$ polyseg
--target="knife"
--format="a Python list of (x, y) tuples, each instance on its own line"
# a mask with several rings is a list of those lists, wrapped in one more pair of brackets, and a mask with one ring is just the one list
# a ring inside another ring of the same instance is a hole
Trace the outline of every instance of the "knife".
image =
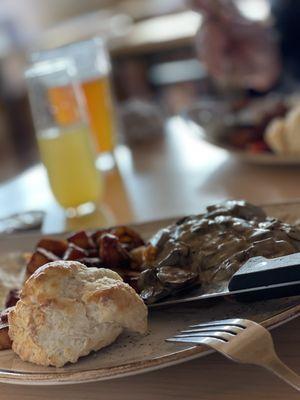
[(155, 308), (162, 306), (205, 300), (229, 296), (238, 301), (246, 302), (263, 300), (300, 295), (300, 252), (288, 255), (271, 259), (260, 256), (251, 258), (232, 276), (229, 282), (224, 282), (216, 283), (206, 287), (195, 288), (188, 293), (182, 293), (179, 295), (170, 297), (157, 303), (152, 304), (148, 307)]

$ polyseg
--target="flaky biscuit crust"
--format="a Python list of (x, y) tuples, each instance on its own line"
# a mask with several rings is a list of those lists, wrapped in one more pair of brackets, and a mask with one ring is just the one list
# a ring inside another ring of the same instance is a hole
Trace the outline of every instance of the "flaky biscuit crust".
[(30, 361), (40, 365), (61, 367), (68, 362), (76, 362), (78, 358), (100, 349), (112, 343), (124, 329), (145, 334), (147, 327), (147, 309), (142, 300), (130, 286), (123, 282), (121, 277), (116, 273), (107, 269), (88, 268), (79, 262), (71, 261), (55, 261), (47, 264), (40, 268), (26, 281), (19, 300), (15, 308), (9, 315), (9, 335), (13, 342), (12, 349), (25, 361)]

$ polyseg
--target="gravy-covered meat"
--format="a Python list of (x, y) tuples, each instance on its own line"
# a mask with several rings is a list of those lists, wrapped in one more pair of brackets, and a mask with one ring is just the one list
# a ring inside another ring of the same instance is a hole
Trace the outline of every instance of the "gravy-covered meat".
[[(27, 265), (26, 278), (32, 275), (37, 268), (51, 261), (64, 260), (79, 261), (88, 267), (109, 268), (121, 275), (125, 282), (131, 285), (149, 305), (169, 295), (203, 284), (203, 290), (217, 282), (226, 282), (250, 257), (261, 256), (272, 258), (300, 251), (300, 230), (290, 225), (273, 218), (267, 217), (263, 209), (243, 201), (231, 201), (209, 206), (204, 214), (185, 217), (157, 232), (146, 246), (138, 232), (126, 226), (98, 230), (94, 232), (83, 231), (74, 233), (65, 240), (48, 238), (41, 239)], [(7, 305), (13, 305), (17, 297), (12, 296)]]
[(221, 204), (208, 207), (206, 213), (184, 218), (161, 230), (151, 238), (145, 253), (144, 271), (141, 275), (139, 281), (141, 295), (146, 302), (151, 303), (169, 295), (196, 284), (209, 284), (214, 281), (226, 281), (250, 258), (258, 255), (272, 258), (293, 253), (300, 251), (300, 231), (294, 227), (272, 218), (267, 217), (262, 209), (243, 201), (227, 201)]

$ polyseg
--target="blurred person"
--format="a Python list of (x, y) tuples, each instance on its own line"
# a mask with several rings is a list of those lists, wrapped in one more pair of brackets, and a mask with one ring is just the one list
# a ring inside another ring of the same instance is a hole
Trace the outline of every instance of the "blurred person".
[(233, 0), (195, 0), (192, 2), (195, 9), (202, 13), (203, 17), (203, 22), (197, 36), (196, 40), (197, 50), (200, 58), (206, 67), (208, 72), (218, 85), (226, 90), (249, 89), (260, 92), (264, 92), (270, 89), (278, 82), (281, 72), (281, 64), (279, 52), (279, 48), (274, 31), (268, 21), (263, 22), (251, 21), (242, 15), (235, 4)]

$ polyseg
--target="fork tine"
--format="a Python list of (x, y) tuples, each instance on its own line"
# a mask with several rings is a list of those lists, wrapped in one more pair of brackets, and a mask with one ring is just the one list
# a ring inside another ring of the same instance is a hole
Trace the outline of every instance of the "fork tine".
[(175, 337), (199, 337), (203, 336), (214, 337), (223, 336), (223, 334), (227, 334), (231, 336), (237, 336), (233, 333), (221, 331), (220, 331), (215, 330), (215, 331), (204, 332), (198, 333), (186, 333), (188, 334), (183, 333), (183, 332), (179, 334), (174, 336)]
[(182, 343), (197, 344), (201, 344), (205, 345), (210, 346), (214, 348), (221, 345), (226, 343), (227, 342), (223, 339), (204, 336), (198, 337), (189, 337), (181, 338), (173, 337), (166, 339), (167, 342)]
[(175, 335), (174, 338), (179, 338), (179, 339), (203, 337), (210, 338), (220, 339), (226, 342), (228, 342), (237, 335), (226, 332), (215, 331), (213, 332), (209, 332), (205, 333), (205, 332), (190, 334), (183, 334)]
[(184, 343), (196, 344), (200, 344), (203, 343), (203, 339), (205, 338), (180, 338), (182, 339), (176, 338), (175, 337), (173, 338), (166, 339), (166, 342)]
[(215, 321), (212, 321), (198, 324), (190, 325), (189, 329), (190, 328), (211, 327), (222, 325), (232, 325), (237, 326), (243, 329), (245, 329), (248, 325), (248, 320), (236, 318), (237, 319), (227, 319)]
[(226, 332), (230, 333), (235, 334), (235, 335), (244, 330), (244, 329), (239, 326), (229, 325), (217, 325), (219, 326), (209, 327), (205, 327), (195, 328), (183, 330), (181, 332), (182, 334), (186, 333), (190, 333), (211, 332), (219, 331), (222, 332)]

